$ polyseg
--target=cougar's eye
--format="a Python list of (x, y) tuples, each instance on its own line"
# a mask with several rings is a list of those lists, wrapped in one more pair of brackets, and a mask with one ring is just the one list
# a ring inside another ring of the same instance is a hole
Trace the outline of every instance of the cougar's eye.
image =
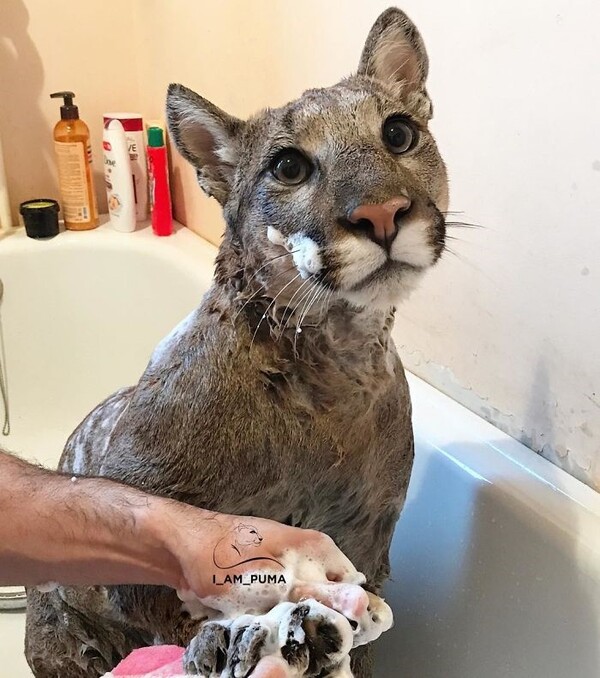
[(387, 119), (384, 123), (382, 131), (383, 140), (390, 151), (396, 154), (401, 154), (406, 152), (412, 148), (415, 144), (417, 139), (417, 133), (413, 125), (407, 119), (402, 116), (395, 115)]
[(289, 185), (297, 185), (305, 181), (310, 175), (312, 171), (312, 167), (309, 161), (300, 151), (293, 149), (287, 149), (278, 154), (271, 167), (271, 171), (274, 177), (282, 183)]

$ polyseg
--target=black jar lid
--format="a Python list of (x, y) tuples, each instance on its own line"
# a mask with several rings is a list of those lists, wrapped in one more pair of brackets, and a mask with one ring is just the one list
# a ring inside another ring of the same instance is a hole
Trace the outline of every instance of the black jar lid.
[(58, 215), (60, 208), (58, 202), (52, 199), (41, 198), (26, 201), (20, 204), (19, 211), (23, 218), (26, 230), (28, 236), (36, 239), (53, 237), (59, 233)]

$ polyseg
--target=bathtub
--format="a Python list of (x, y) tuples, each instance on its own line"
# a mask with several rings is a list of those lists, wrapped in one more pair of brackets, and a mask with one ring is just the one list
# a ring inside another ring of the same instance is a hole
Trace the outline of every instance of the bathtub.
[[(600, 672), (600, 496), (413, 375), (409, 375), (414, 411), (416, 460), (406, 505), (396, 530), (391, 555), (392, 575), (384, 593), (395, 612), (395, 627), (376, 643), (376, 678), (598, 678)], [(156, 239), (147, 229), (124, 235), (103, 227), (88, 233), (64, 233), (50, 242), (33, 242), (20, 232), (0, 241), (0, 277), (5, 285), (1, 309), (10, 398), (11, 432), (2, 445), (54, 467), (67, 436), (89, 410), (115, 388), (136, 381), (157, 341), (194, 307), (210, 282), (215, 248), (182, 227), (170, 239)], [(22, 656), (24, 615), (21, 610), (0, 612), (0, 674), (17, 678), (31, 676)]]

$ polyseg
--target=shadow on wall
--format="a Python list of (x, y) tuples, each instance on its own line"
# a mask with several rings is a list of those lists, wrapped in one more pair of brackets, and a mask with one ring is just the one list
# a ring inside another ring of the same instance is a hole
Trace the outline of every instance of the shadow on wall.
[[(7, 171), (13, 218), (16, 224), (19, 202), (34, 197), (57, 197), (57, 187), (54, 179), (54, 163), (49, 142), (53, 135), (38, 104), (44, 84), (44, 70), (40, 56), (28, 32), (29, 15), (23, 0), (1, 0), (0, 5), (0, 79), (2, 90), (0, 98), (0, 132)], [(10, 177), (19, 175), (19, 185)], [(27, 78), (26, 87), (22, 81)]]
[[(598, 581), (578, 566), (577, 529), (568, 535), (526, 502), (530, 486), (515, 489), (523, 501), (461, 468), (453, 460), (423, 442), (417, 441), (417, 455), (406, 507), (396, 529), (391, 554), (392, 573), (384, 594), (395, 613), (395, 627), (376, 644), (376, 675), (381, 678), (420, 676), (431, 678), (510, 678), (521, 676), (531, 678), (593, 678), (600, 675), (598, 608)], [(490, 455), (490, 445), (466, 442), (446, 451), (451, 456)], [(562, 515), (571, 524), (577, 518)]]

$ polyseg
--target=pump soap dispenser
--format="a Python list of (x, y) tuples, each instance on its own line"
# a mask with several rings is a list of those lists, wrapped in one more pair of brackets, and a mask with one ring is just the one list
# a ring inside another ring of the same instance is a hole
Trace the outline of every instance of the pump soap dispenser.
[(57, 161), (62, 208), (66, 228), (70, 230), (87, 230), (95, 228), (98, 224), (97, 206), (92, 176), (92, 158), (89, 127), (79, 118), (78, 107), (73, 104), (74, 93), (69, 91), (51, 93), (50, 98), (63, 98), (63, 104), (60, 109), (61, 118), (54, 128), (54, 142)]

